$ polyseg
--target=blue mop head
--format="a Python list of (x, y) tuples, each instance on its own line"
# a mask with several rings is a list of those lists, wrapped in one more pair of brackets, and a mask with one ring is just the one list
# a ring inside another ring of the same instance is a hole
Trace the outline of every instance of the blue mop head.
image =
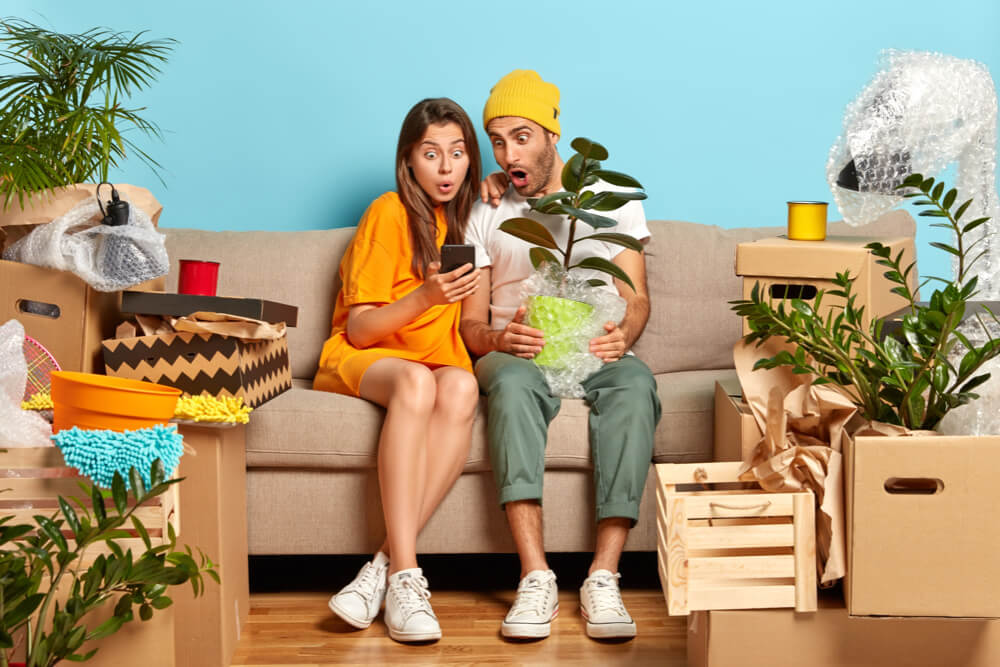
[(177, 432), (176, 425), (157, 425), (151, 428), (119, 432), (108, 430), (83, 430), (76, 427), (56, 433), (51, 438), (61, 450), (66, 464), (73, 467), (101, 487), (110, 489), (115, 472), (119, 472), (127, 484), (130, 468), (136, 468), (148, 489), (151, 484), (150, 469), (153, 461), (158, 458), (162, 461), (167, 478), (171, 477), (183, 452), (183, 437)]

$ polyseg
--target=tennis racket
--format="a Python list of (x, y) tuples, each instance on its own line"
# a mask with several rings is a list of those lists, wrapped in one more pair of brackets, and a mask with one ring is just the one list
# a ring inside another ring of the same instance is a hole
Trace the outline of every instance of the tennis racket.
[(22, 400), (26, 401), (36, 394), (51, 392), (51, 372), (61, 370), (60, 366), (50, 352), (36, 340), (26, 335), (24, 340), (23, 351), (27, 366), (27, 378), (24, 395)]

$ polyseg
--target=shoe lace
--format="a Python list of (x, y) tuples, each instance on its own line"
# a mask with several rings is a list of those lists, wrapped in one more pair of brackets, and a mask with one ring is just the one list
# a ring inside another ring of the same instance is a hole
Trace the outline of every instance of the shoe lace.
[(385, 576), (385, 568), (376, 566), (373, 562), (368, 562), (363, 567), (359, 575), (345, 590), (345, 592), (355, 592), (366, 600), (371, 600), (375, 595), (379, 585), (380, 579)]
[(537, 577), (529, 577), (522, 581), (519, 586), (514, 604), (510, 612), (510, 616), (514, 617), (525, 614), (541, 616), (545, 615), (547, 602), (551, 592), (548, 581)]
[(417, 577), (408, 577), (399, 582), (395, 588), (396, 595), (399, 605), (399, 609), (404, 616), (408, 616), (414, 613), (423, 611), (433, 616), (433, 612), (428, 601), (431, 596), (428, 586), (428, 580), (423, 576)]
[(594, 577), (588, 591), (591, 610), (595, 614), (603, 611), (610, 611), (624, 617), (627, 613), (621, 595), (617, 581), (621, 576), (620, 572), (613, 575)]

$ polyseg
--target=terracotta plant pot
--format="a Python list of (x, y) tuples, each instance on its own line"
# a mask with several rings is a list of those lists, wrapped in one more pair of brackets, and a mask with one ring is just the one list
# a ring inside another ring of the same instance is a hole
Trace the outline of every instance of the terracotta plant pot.
[(181, 393), (179, 389), (142, 381), (86, 373), (66, 371), (52, 372), (53, 432), (74, 427), (84, 429), (124, 431), (151, 427), (157, 424), (166, 424), (174, 415), (176, 404)]
[(545, 344), (542, 350), (534, 359), (536, 364), (553, 368), (561, 368), (566, 366), (572, 354), (586, 350), (580, 350), (580, 332), (589, 324), (594, 308), (589, 304), (565, 298), (548, 296), (537, 296), (529, 298), (526, 321), (531, 327), (544, 331)]

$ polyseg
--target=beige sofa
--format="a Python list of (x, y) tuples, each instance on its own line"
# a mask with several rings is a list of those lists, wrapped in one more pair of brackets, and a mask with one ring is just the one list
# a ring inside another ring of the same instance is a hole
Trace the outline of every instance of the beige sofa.
[[(219, 294), (260, 297), (299, 306), (298, 326), (288, 332), (294, 388), (255, 410), (246, 431), (249, 544), (250, 554), (338, 554), (371, 553), (384, 536), (376, 474), (376, 444), (384, 410), (363, 400), (310, 389), (322, 343), (327, 337), (339, 282), (337, 274), (340, 259), (354, 228), (288, 232), (215, 232), (165, 228), (173, 267), (166, 289), (176, 289), (177, 258), (220, 260)], [(663, 408), (663, 416), (655, 434), (654, 462), (697, 462), (711, 459), (713, 394), (715, 380), (733, 381), (731, 349), (740, 336), (741, 324), (726, 302), (741, 296), (741, 281), (733, 274), (736, 244), (782, 233), (780, 227), (727, 229), (687, 222), (653, 221), (646, 259), (653, 314), (634, 350), (654, 371)], [(551, 551), (591, 551), (594, 535), (592, 473), (587, 436), (587, 406), (580, 400), (564, 400), (560, 413), (549, 429), (544, 496), (546, 548)], [(420, 553), (512, 552), (514, 548), (496, 497), (487, 451), (482, 408), (475, 424), (471, 451), (464, 473), (419, 537)], [(654, 551), (656, 531), (652, 466), (639, 519), (626, 544), (626, 550)], [(867, 228), (850, 228), (838, 222), (830, 233), (870, 236), (914, 235), (914, 222), (908, 214), (894, 211)]]

